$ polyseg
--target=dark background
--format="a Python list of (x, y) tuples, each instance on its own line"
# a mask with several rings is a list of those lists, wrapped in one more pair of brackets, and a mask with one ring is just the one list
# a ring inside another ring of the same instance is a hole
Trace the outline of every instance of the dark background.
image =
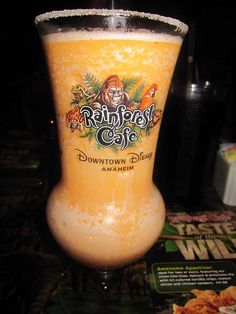
[[(52, 115), (52, 109), (48, 104), (50, 100), (50, 93), (45, 70), (44, 58), (38, 34), (34, 24), (34, 19), (36, 15), (47, 11), (68, 8), (105, 7), (106, 1), (95, 1), (53, 0), (49, 1), (41, 0), (25, 1), (22, 8), (22, 2), (7, 2), (1, 16), (0, 23), (1, 55), (1, 100), (2, 98), (0, 125), (2, 132), (7, 132), (12, 129), (19, 128), (29, 128), (38, 132), (44, 132)], [(196, 39), (194, 52), (199, 74), (201, 79), (215, 82), (235, 84), (235, 47), (234, 43), (236, 36), (234, 17), (235, 2), (223, 0), (179, 1), (165, 0), (153, 1), (149, 0), (141, 1), (132, 0), (128, 1), (116, 0), (116, 8), (130, 9), (161, 14), (180, 19), (191, 27), (194, 26)], [(186, 71), (188, 40), (188, 35), (184, 43), (178, 63), (174, 78), (179, 81), (186, 82)], [(236, 141), (235, 120), (235, 106), (231, 105), (227, 118), (227, 124), (224, 128), (224, 135), (231, 141)]]

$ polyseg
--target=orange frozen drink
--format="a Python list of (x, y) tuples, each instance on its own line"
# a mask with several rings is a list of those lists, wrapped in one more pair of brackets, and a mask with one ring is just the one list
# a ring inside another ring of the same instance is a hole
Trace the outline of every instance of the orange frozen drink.
[(153, 183), (152, 176), (155, 153), (161, 119), (171, 79), (182, 41), (181, 36), (137, 30), (126, 32), (119, 30), (73, 30), (43, 34), (43, 42), (49, 69), (56, 108), (61, 155), (62, 178), (51, 194), (47, 209), (48, 224), (55, 238), (69, 255), (82, 263), (91, 267), (108, 269), (122, 266), (143, 256), (158, 238), (164, 223), (165, 209), (161, 195)]

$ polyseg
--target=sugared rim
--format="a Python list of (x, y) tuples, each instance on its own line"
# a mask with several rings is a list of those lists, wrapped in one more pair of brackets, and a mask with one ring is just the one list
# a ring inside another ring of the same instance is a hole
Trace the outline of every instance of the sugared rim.
[(94, 15), (106, 16), (110, 16), (112, 14), (114, 16), (128, 16), (143, 17), (152, 20), (156, 21), (155, 20), (170, 24), (171, 25), (176, 26), (177, 30), (180, 29), (180, 31), (184, 34), (186, 34), (188, 30), (188, 26), (184, 23), (176, 19), (170, 17), (162, 16), (157, 14), (153, 14), (135, 11), (122, 10), (106, 9), (73, 9), (71, 10), (64, 10), (47, 12), (43, 14), (36, 16), (35, 21), (36, 24), (52, 19), (55, 19), (61, 17), (85, 16)]

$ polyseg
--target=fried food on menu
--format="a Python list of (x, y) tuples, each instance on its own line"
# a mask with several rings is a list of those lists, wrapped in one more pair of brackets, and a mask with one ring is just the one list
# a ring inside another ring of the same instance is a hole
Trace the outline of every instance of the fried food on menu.
[(236, 286), (231, 286), (226, 289), (222, 291), (221, 290), (220, 297), (221, 301), (224, 306), (236, 305)]
[(211, 290), (206, 290), (202, 291), (202, 290), (195, 289), (191, 291), (197, 298), (196, 300), (203, 301), (209, 303), (215, 307), (218, 308), (220, 307), (222, 303), (221, 302), (220, 297), (215, 291)]
[(173, 306), (173, 314), (221, 314), (219, 307), (225, 306), (236, 305), (236, 286), (231, 286), (221, 292), (219, 296), (215, 291), (211, 290), (206, 290), (202, 291), (197, 289), (190, 291), (197, 297), (191, 299), (183, 306), (179, 306), (175, 304)]

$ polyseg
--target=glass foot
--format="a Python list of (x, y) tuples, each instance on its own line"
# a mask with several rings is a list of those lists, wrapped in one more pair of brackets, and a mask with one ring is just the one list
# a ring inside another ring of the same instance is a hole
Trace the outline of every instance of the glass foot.
[(133, 313), (144, 314), (154, 314), (151, 296), (146, 286), (142, 283), (143, 275), (143, 270), (140, 271), (135, 268), (127, 268), (120, 270), (93, 270), (85, 268), (79, 265), (70, 265), (61, 275), (57, 289), (54, 294), (50, 296), (43, 309), (43, 314), (109, 314), (129, 314)]

